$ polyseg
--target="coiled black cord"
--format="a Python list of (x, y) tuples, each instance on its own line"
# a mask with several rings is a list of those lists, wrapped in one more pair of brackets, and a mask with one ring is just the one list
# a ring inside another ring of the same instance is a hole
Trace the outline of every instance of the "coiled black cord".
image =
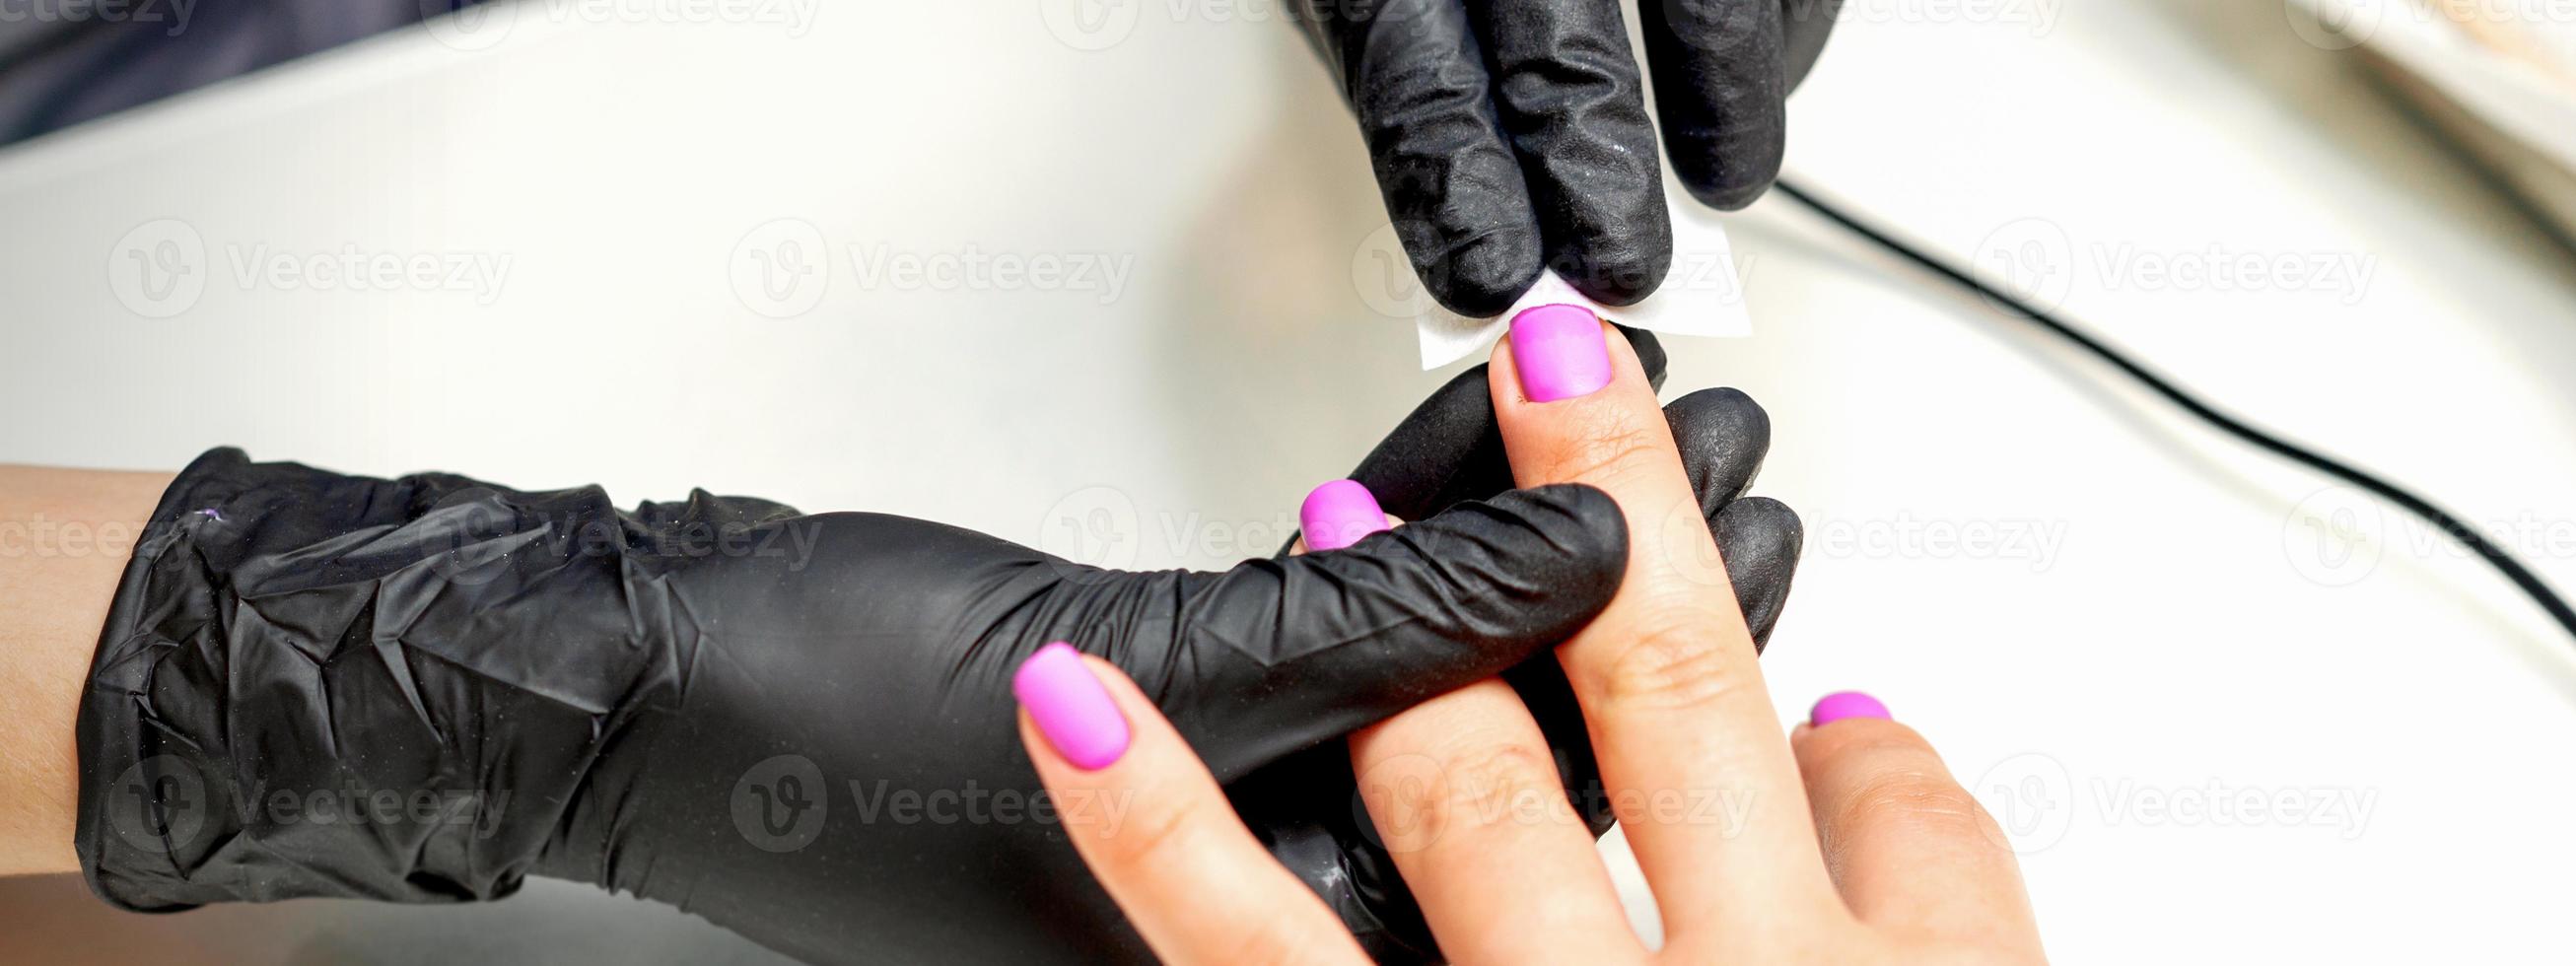
[(1783, 178), (1774, 185), (1783, 195), (1899, 257), (1979, 295), (2102, 360), (2195, 417), (2247, 443), (2375, 494), (2442, 530), (2510, 580), (2572, 636), (2576, 638), (2576, 611), (2526, 565), (2461, 519), (2423, 497), (2372, 472), (2324, 454), (2227, 413), (2056, 314), (1992, 287), (1917, 247), (1896, 238)]

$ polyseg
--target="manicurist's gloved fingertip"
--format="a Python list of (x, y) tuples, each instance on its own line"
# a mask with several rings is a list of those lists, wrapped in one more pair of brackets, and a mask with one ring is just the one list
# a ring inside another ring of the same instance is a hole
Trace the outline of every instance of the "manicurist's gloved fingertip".
[(1666, 418), (1704, 512), (1714, 513), (1744, 493), (1758, 473), (1770, 446), (1771, 424), (1767, 412), (1746, 394), (1733, 388), (1709, 388), (1689, 394), (1665, 406)]
[(1758, 154), (1754, 157), (1720, 172), (1713, 172), (1709, 181), (1690, 184), (1689, 189), (1694, 198), (1704, 205), (1717, 210), (1730, 212), (1743, 210), (1762, 197), (1777, 179), (1780, 167), (1778, 157)]
[(1551, 253), (1550, 268), (1577, 290), (1601, 306), (1632, 306), (1652, 294), (1667, 277), (1673, 254), (1673, 233), (1658, 194), (1652, 210), (1639, 213), (1618, 231), (1566, 245)]
[(1505, 310), (1537, 281), (1542, 265), (1536, 238), (1531, 233), (1516, 231), (1488, 232), (1452, 248), (1414, 259), (1417, 272), (1434, 299), (1454, 312), (1473, 317), (1489, 317)]
[(1739, 607), (1759, 651), (1766, 647), (1786, 605), (1803, 543), (1803, 524), (1796, 512), (1778, 500), (1753, 495), (1728, 503), (1711, 520), (1717, 543), (1735, 589)]
[[(1543, 596), (1528, 598), (1526, 616), (1513, 621), (1509, 610), (1490, 615), (1498, 637), (1539, 640), (1550, 646), (1571, 635), (1612, 600), (1626, 574), (1630, 538), (1627, 519), (1618, 503), (1604, 490), (1584, 483), (1561, 483), (1508, 491), (1480, 504), (1463, 504), (1445, 517), (1463, 510), (1480, 510), (1508, 521), (1508, 526), (1450, 531), (1490, 541), (1497, 547), (1493, 578), (1499, 585), (1485, 591), (1543, 589)], [(1416, 536), (1436, 553), (1441, 547), (1428, 532)]]
[(1564, 641), (1609, 606), (1626, 574), (1629, 538), (1625, 516), (1606, 492), (1585, 485), (1563, 484), (1508, 491), (1485, 501), (1469, 501), (1340, 550), (1245, 564), (1191, 597), (1180, 629), (1191, 686), (1159, 692), (1164, 709), (1222, 780), (1383, 719), (1423, 700), (1495, 675)]

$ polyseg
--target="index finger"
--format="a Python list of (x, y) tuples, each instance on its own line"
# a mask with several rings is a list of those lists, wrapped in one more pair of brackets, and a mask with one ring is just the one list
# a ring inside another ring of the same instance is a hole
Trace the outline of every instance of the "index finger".
[(1802, 910), (1825, 916), (1842, 912), (1823, 867), (1798, 771), (1755, 662), (1756, 653), (1670, 433), (1635, 357), (1586, 308), (1544, 305), (1514, 318), (1510, 340), (1493, 354), (1491, 391), (1516, 478), (1524, 484), (1578, 480), (1604, 489), (1620, 504), (1631, 531), (1629, 568), (1611, 605), (1557, 651), (1591, 728), (1604, 785), (1664, 911), (1671, 941), (1682, 944), (1695, 934), (1745, 935)]
[(1013, 689), (1023, 705), (1018, 724), (1023, 742), (1063, 821), (1063, 828), (1085, 862), (1159, 957), (1169, 963), (1229, 963), (1250, 947), (1281, 963), (1365, 963), (1356, 942), (1320, 900), (1270, 855), (1239, 819), (1210, 773), (1155, 707), (1116, 666), (1058, 643), (1042, 648), (1015, 673)]

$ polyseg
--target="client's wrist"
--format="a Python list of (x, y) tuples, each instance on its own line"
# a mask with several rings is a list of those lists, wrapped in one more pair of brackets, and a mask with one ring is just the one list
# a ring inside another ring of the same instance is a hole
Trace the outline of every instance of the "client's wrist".
[(0, 731), (0, 846), (0, 875), (77, 871), (73, 843), (77, 774), (74, 726), (83, 683), (121, 573), (155, 503), (172, 477), (166, 473), (96, 471), (30, 467), (0, 467), (0, 707), (10, 711)]

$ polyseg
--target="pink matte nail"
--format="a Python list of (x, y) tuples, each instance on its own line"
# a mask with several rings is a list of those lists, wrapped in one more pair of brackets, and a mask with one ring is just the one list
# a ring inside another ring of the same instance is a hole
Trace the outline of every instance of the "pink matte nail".
[(1811, 711), (1810, 724), (1818, 727), (1847, 718), (1869, 718), (1892, 720), (1892, 716), (1883, 703), (1868, 694), (1857, 691), (1846, 691), (1829, 694), (1818, 700)]
[(1014, 694), (1051, 745), (1072, 764), (1085, 771), (1101, 769), (1119, 760), (1130, 744), (1130, 729), (1108, 692), (1068, 643), (1055, 642), (1045, 645), (1023, 663), (1015, 673), (1012, 684)]
[(1324, 483), (1310, 492), (1301, 504), (1300, 519), (1307, 548), (1314, 551), (1335, 550), (1350, 546), (1369, 534), (1389, 529), (1380, 505), (1364, 485), (1352, 480), (1342, 479)]
[(1508, 338), (1524, 395), (1533, 402), (1548, 402), (1585, 396), (1609, 384), (1614, 375), (1601, 324), (1591, 310), (1576, 305), (1554, 304), (1532, 307), (1513, 317)]

